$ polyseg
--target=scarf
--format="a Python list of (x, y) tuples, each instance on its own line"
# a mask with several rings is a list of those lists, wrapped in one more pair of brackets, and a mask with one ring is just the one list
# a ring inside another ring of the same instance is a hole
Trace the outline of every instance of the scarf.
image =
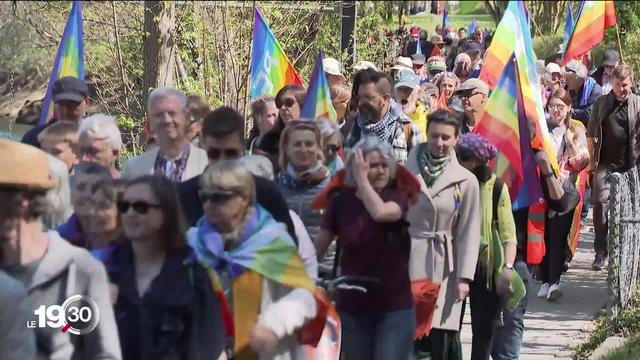
[(341, 156), (336, 156), (336, 157), (332, 162), (328, 164), (328, 170), (331, 176), (332, 176), (340, 170), (344, 168), (344, 161), (339, 157)]
[(377, 123), (369, 123), (358, 114), (357, 119), (358, 124), (365, 136), (366, 135), (374, 134), (382, 141), (387, 142), (391, 141), (391, 137), (395, 129), (393, 125), (394, 123), (400, 116), (402, 109), (394, 100), (390, 100), (389, 110), (382, 117)]
[(188, 234), (188, 241), (199, 261), (212, 268), (219, 271), (226, 271), (232, 279), (243, 273), (246, 269), (250, 269), (275, 282), (294, 288), (305, 288), (312, 292), (316, 289), (314, 282), (306, 275), (301, 258), (299, 256), (295, 245), (284, 225), (275, 221), (269, 212), (257, 204), (233, 248), (225, 250), (223, 237), (214, 226), (208, 224), (204, 216), (198, 220), (196, 227), (191, 229)]
[(588, 103), (588, 101), (594, 86), (597, 82), (591, 77), (587, 77), (585, 80), (583, 87), (583, 92), (579, 104), (580, 107), (586, 106)]
[(297, 190), (302, 189), (310, 185), (312, 186), (321, 182), (326, 176), (319, 177), (321, 171), (326, 169), (321, 160), (317, 160), (316, 164), (310, 169), (302, 173), (297, 172), (289, 162), (286, 169), (278, 174), (277, 181), (292, 190)]
[(444, 171), (450, 160), (449, 155), (444, 156), (439, 158), (433, 157), (429, 151), (428, 151), (426, 143), (418, 145), (420, 146), (418, 153), (417, 159), (421, 174), (426, 184), (429, 188), (434, 184), (436, 180)]

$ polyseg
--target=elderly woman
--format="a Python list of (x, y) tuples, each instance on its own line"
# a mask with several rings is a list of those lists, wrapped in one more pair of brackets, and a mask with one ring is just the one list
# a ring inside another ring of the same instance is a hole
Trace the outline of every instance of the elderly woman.
[[(474, 278), (480, 242), (479, 189), (477, 180), (474, 175), (459, 164), (454, 150), (460, 131), (462, 113), (438, 110), (428, 115), (428, 142), (420, 145), (412, 150), (406, 166), (418, 179), (421, 185), (421, 192), (417, 204), (409, 209), (407, 219), (410, 223), (409, 231), (412, 239), (412, 246), (410, 264), (410, 274), (413, 281), (422, 280), (440, 285), (435, 308), (429, 311), (433, 316), (429, 335), (418, 339), (414, 348), (415, 354), (418, 359), (430, 356), (434, 359), (462, 359), (459, 331), (462, 312), (462, 303), (469, 291), (469, 284)], [(424, 317), (418, 316), (419, 328), (422, 329)]]
[(313, 294), (314, 282), (306, 275), (295, 245), (284, 225), (275, 221), (268, 211), (257, 204), (253, 175), (238, 161), (225, 160), (209, 167), (200, 179), (200, 196), (203, 201), (204, 215), (188, 233), (189, 242), (200, 262), (215, 270), (221, 278), (223, 287), (232, 305), (234, 342), (233, 346), (235, 358), (286, 359), (304, 358), (295, 333), (316, 315), (316, 306)]
[(454, 97), (455, 89), (461, 84), (458, 78), (455, 74), (451, 72), (446, 71), (439, 74), (435, 77), (433, 81), (439, 89), (440, 95), (443, 98), (447, 105), (456, 105), (462, 108), (461, 101), (458, 97)]
[(415, 317), (408, 268), (411, 240), (407, 231), (407, 224), (404, 219), (409, 206), (409, 198), (396, 181), (396, 165), (390, 145), (381, 141), (376, 137), (367, 137), (356, 144), (347, 161), (345, 186), (331, 191), (331, 199), (324, 215), (319, 236), (316, 242), (317, 253), (322, 257), (331, 242), (337, 237), (342, 254), (340, 260), (341, 274), (347, 276), (374, 278), (378, 283), (369, 287), (368, 292), (344, 291), (338, 293), (336, 303), (343, 326), (342, 353), (349, 359), (410, 359), (415, 328)]
[(251, 116), (253, 120), (253, 124), (248, 141), (248, 150), (249, 154), (253, 154), (255, 148), (260, 142), (263, 136), (271, 130), (275, 126), (278, 115), (278, 109), (275, 102), (275, 97), (268, 95), (267, 95), (256, 98), (251, 104)]
[(275, 104), (278, 110), (278, 115), (274, 125), (267, 133), (263, 134), (261, 139), (257, 146), (261, 154), (270, 157), (274, 164), (274, 168), (278, 168), (278, 163), (277, 159), (280, 152), (280, 137), (285, 127), (291, 122), (300, 118), (300, 114), (303, 104), (306, 91), (302, 86), (290, 84), (282, 88), (277, 94), (275, 98)]
[(71, 215), (73, 211), (71, 203), (71, 194), (69, 182), (69, 178), (67, 165), (62, 161), (52, 155), (48, 155), (49, 171), (51, 178), (55, 180), (56, 186), (47, 192), (47, 199), (49, 203), (49, 208), (42, 218), (46, 229), (54, 229), (66, 222)]
[(525, 286), (517, 272), (513, 271), (517, 248), (516, 230), (508, 188), (491, 172), (490, 163), (497, 154), (497, 149), (480, 135), (468, 133), (461, 135), (457, 145), (459, 163), (475, 175), (480, 185), (480, 201), (481, 237), (480, 252), (475, 277), (470, 286), (470, 298), (473, 336), (471, 360), (488, 360), (491, 354), (493, 339), (496, 329), (496, 321), (508, 294), (511, 297), (508, 304), (511, 309), (525, 296)]
[(101, 257), (107, 269), (115, 294), (114, 308), (124, 359), (155, 359), (164, 358), (187, 359), (219, 359), (224, 350), (224, 331), (221, 319), (220, 306), (205, 269), (193, 260), (184, 235), (182, 213), (173, 184), (165, 177), (145, 175), (128, 183), (118, 207), (126, 240), (113, 245), (102, 252)]
[[(589, 158), (586, 141), (586, 130), (579, 120), (571, 120), (572, 108), (573, 104), (569, 92), (559, 88), (551, 94), (547, 103), (548, 123), (552, 142), (560, 168), (559, 183), (570, 182), (575, 185), (579, 176), (583, 179), (581, 189), (577, 189), (581, 194), (580, 198), (584, 197), (584, 181), (587, 175), (584, 170), (588, 164)], [(552, 301), (559, 299), (562, 295), (560, 280), (569, 244), (571, 254), (574, 250), (578, 240), (571, 237), (571, 228), (579, 226), (580, 217), (573, 214), (581, 210), (581, 201), (577, 204), (573, 204), (568, 208), (554, 210), (550, 202), (545, 218), (545, 228), (554, 230), (544, 232), (544, 236), (546, 252), (540, 267), (540, 275), (543, 283), (538, 292), (537, 296)], [(554, 175), (550, 174), (541, 174), (541, 177)]]
[(342, 135), (338, 126), (335, 122), (327, 119), (321, 119), (316, 122), (321, 132), (323, 140), (323, 151), (325, 159), (325, 163), (331, 175), (333, 175), (344, 167), (344, 163), (338, 153), (342, 150), (343, 142)]

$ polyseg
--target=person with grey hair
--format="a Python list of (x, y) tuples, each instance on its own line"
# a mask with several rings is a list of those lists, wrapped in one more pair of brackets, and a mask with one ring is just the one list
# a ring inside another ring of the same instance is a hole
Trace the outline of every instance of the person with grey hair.
[[(302, 349), (296, 335), (297, 331), (316, 316), (317, 306), (313, 295), (314, 281), (306, 275), (294, 242), (283, 224), (277, 222), (267, 210), (258, 204), (254, 177), (239, 160), (223, 160), (208, 167), (200, 179), (199, 195), (203, 202), (204, 215), (187, 234), (188, 242), (199, 261), (219, 274), (223, 280), (224, 294), (233, 294), (232, 306), (236, 306), (233, 321), (235, 333), (245, 336), (245, 342), (236, 338), (235, 349), (236, 358), (239, 350), (246, 351), (250, 347), (262, 359), (295, 359)], [(236, 298), (237, 291), (251, 291), (260, 294), (257, 299), (244, 299), (257, 306), (243, 306)], [(281, 276), (283, 271), (289, 276)]]
[(79, 160), (85, 162), (92, 162), (103, 166), (109, 170), (113, 178), (120, 178), (120, 173), (117, 167), (117, 163), (120, 153), (122, 145), (121, 133), (118, 128), (116, 118), (112, 116), (104, 114), (95, 114), (81, 120), (78, 131), (79, 132), (78, 149)]
[(339, 127), (337, 123), (328, 119), (320, 119), (316, 121), (322, 135), (323, 141), (323, 151), (325, 158), (325, 163), (331, 175), (333, 175), (344, 167), (344, 163), (339, 154), (340, 150), (342, 149), (343, 143), (342, 135)]
[[(397, 170), (402, 166), (396, 164), (391, 145), (374, 136), (368, 136), (359, 141), (352, 149), (346, 161), (346, 174), (344, 183), (329, 191), (320, 232), (315, 244), (320, 260), (336, 237), (341, 254), (340, 260), (341, 276), (372, 279), (376, 283), (367, 287), (367, 292), (347, 291), (339, 293), (336, 303), (343, 329), (342, 351), (346, 358), (365, 359), (410, 359), (416, 322), (408, 268), (411, 242), (405, 217), (410, 206), (409, 195), (396, 179)], [(418, 191), (417, 181), (409, 174), (409, 179), (416, 183), (414, 189)]]
[(185, 181), (202, 173), (208, 162), (207, 155), (205, 151), (191, 144), (187, 132), (189, 121), (187, 115), (187, 98), (182, 91), (168, 87), (160, 87), (153, 90), (149, 95), (147, 105), (147, 112), (150, 130), (154, 135), (158, 147), (150, 150), (129, 160), (125, 165), (123, 176), (127, 179), (132, 179), (144, 175), (152, 174), (166, 177), (175, 182)]
[(587, 69), (582, 63), (577, 60), (571, 60), (564, 66), (564, 79), (572, 98), (573, 103), (572, 118), (581, 121), (586, 128), (592, 111), (593, 105), (602, 95), (602, 88), (589, 74)]
[(66, 164), (52, 155), (48, 155), (49, 171), (51, 177), (56, 183), (55, 187), (47, 191), (46, 196), (50, 207), (43, 217), (43, 222), (46, 229), (54, 229), (65, 222), (71, 216), (73, 209), (71, 205), (69, 178)]

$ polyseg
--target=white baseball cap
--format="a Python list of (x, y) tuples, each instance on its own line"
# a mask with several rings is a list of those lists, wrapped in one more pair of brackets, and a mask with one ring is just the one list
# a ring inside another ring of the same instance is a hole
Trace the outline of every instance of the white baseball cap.
[(323, 69), (327, 74), (344, 77), (344, 76), (341, 71), (341, 67), (340, 63), (337, 59), (328, 57), (323, 59)]
[(358, 71), (366, 69), (372, 69), (378, 71), (378, 68), (372, 62), (366, 61), (360, 61), (355, 65), (353, 66), (353, 70)]
[(549, 74), (558, 73), (563, 73), (562, 69), (561, 68), (558, 64), (554, 62), (550, 62), (550, 63), (546, 65), (545, 69)]

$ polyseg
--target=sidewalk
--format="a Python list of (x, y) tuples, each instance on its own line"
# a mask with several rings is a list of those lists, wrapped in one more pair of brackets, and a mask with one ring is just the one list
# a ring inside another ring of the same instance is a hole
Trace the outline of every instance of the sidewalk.
[[(530, 283), (529, 305), (525, 317), (525, 330), (520, 359), (525, 360), (570, 359), (572, 352), (567, 348), (568, 344), (582, 333), (584, 328), (588, 326), (601, 308), (605, 305), (607, 298), (606, 268), (598, 273), (591, 270), (591, 264), (593, 260), (593, 229), (590, 215), (581, 231), (581, 238), (574, 258), (570, 265), (569, 271), (562, 276), (563, 291), (564, 295), (557, 303), (550, 303), (535, 296), (541, 284), (534, 280)], [(467, 306), (461, 337), (464, 359), (470, 359), (471, 347), (471, 332), (469, 308)]]

